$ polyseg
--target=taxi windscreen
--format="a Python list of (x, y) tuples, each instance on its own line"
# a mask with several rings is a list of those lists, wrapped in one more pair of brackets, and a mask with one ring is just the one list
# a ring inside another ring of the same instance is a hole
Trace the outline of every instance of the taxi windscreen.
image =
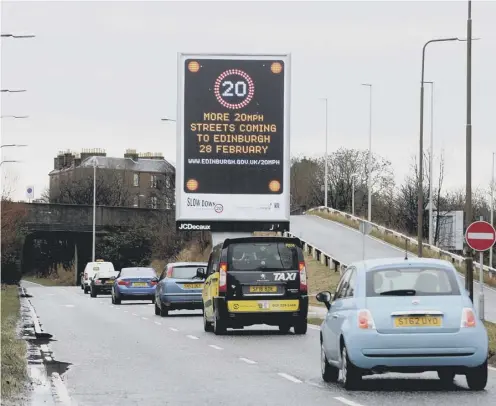
[(237, 271), (286, 270), (298, 270), (298, 251), (300, 248), (295, 245), (281, 242), (270, 242), (268, 243), (240, 243), (230, 245), (228, 249), (228, 259), (229, 271)]

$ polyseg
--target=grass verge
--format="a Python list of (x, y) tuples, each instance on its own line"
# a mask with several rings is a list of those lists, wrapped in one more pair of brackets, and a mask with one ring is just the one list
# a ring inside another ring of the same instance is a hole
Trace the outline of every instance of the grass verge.
[(485, 321), (484, 323), (487, 330), (489, 341), (489, 363), (493, 365), (496, 365), (496, 324), (491, 322)]
[[(337, 222), (355, 229), (359, 228), (358, 222), (354, 220), (332, 213), (313, 211), (310, 215), (314, 215), (326, 219)], [(376, 230), (372, 230), (370, 235), (378, 239), (396, 247), (402, 250), (405, 250), (405, 241), (398, 238), (392, 235), (383, 234)], [(450, 258), (444, 255), (434, 251), (424, 246), (423, 251), (423, 257), (437, 259), (443, 259), (451, 262)], [(485, 272), (484, 277), (484, 283), (492, 287), (496, 287), (496, 278), (491, 278)], [(409, 253), (417, 254), (417, 245), (408, 244), (407, 248)], [(455, 264), (455, 267), (459, 273), (465, 276), (465, 270)]]
[(27, 379), (26, 344), (24, 340), (18, 338), (16, 326), (20, 315), (20, 302), (18, 294), (18, 287), (15, 285), (2, 285), (1, 292), (1, 394), (2, 403), (5, 401), (11, 400), (21, 394), (24, 388)]
[(310, 296), (309, 301), (310, 305), (315, 306), (323, 306), (323, 304), (317, 301), (314, 295), (322, 291), (329, 291), (334, 294), (340, 277), (340, 272), (329, 269), (329, 267), (322, 264), (311, 256), (306, 255), (305, 259), (307, 270)]
[(74, 270), (66, 270), (62, 268), (54, 273), (46, 277), (39, 277), (35, 275), (24, 275), (22, 279), (31, 282), (39, 284), (46, 286), (74, 286), (75, 280)]

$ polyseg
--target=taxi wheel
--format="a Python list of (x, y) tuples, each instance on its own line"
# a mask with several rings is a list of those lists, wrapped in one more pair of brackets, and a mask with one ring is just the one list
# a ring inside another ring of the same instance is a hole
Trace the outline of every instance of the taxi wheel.
[(470, 390), (479, 391), (484, 390), (487, 384), (488, 376), (488, 370), (487, 359), (484, 363), (479, 366), (470, 369), (466, 374), (466, 378), (467, 384)]
[(211, 322), (208, 321), (204, 312), (203, 313), (203, 317), (204, 331), (207, 332), (211, 332), (213, 331), (213, 327)]
[(329, 364), (329, 363), (325, 354), (324, 348), (322, 342), (321, 344), (321, 369), (322, 379), (326, 382), (337, 382), (339, 377), (339, 369)]
[(438, 377), (443, 385), (452, 385), (455, 377), (455, 373), (451, 371), (447, 370), (442, 370), (437, 372), (438, 376)]
[(214, 317), (213, 330), (215, 335), (221, 335), (225, 334), (227, 329), (225, 320), (216, 315)]
[(286, 334), (290, 332), (289, 331), (291, 327), (289, 324), (282, 324), (280, 325), (279, 326), (279, 330), (282, 334)]
[(95, 289), (90, 289), (90, 295), (92, 298), (96, 298), (97, 297), (97, 293)]
[(353, 390), (357, 388), (361, 380), (361, 375), (358, 369), (350, 360), (348, 356), (346, 347), (347, 346), (343, 345), (341, 356), (341, 368), (340, 372), (341, 378), (341, 383), (344, 388), (348, 390)]
[(295, 334), (300, 335), (306, 334), (308, 325), (307, 323), (307, 319), (306, 318), (302, 318), (295, 323), (294, 328)]

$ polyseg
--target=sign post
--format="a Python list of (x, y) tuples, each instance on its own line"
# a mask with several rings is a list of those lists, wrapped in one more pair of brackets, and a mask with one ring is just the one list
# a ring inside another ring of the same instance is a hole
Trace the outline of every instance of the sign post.
[(290, 217), (289, 193), (290, 185), (289, 107), (290, 103), (290, 55), (182, 54), (178, 54), (178, 93), (176, 183), (176, 226), (179, 231), (209, 231), (215, 233), (250, 233), (256, 231), (289, 231)]
[(484, 321), (484, 292), (483, 288), (484, 284), (483, 277), (483, 253), (492, 248), (496, 241), (496, 231), (490, 223), (483, 221), (483, 217), (481, 216), (479, 221), (474, 222), (467, 227), (465, 238), (468, 246), (474, 250), (480, 252), (479, 285), (480, 285), (479, 304), (479, 318)]
[(362, 234), (362, 260), (365, 260), (365, 246), (366, 236), (369, 235), (372, 230), (372, 226), (369, 222), (364, 220), (360, 220), (359, 226), (359, 230)]

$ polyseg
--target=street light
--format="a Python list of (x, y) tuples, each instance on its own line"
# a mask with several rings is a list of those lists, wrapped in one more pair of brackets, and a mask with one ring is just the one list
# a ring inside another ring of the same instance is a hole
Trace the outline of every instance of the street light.
[(161, 122), (162, 121), (177, 122), (176, 121), (175, 119), (165, 118), (161, 118)]
[(17, 90), (5, 89), (1, 89), (0, 92), (6, 92), (13, 93), (26, 92), (26, 90)]
[(20, 163), (23, 161), (13, 160), (5, 160), (0, 162), (0, 166), (5, 163)]
[(355, 184), (356, 174), (352, 174), (351, 176), (352, 180), (352, 214), (354, 217), (355, 213)]
[(324, 167), (325, 171), (324, 178), (324, 205), (327, 209), (328, 205), (328, 100), (329, 99), (325, 98), (320, 99), (325, 101), (325, 158)]
[(431, 85), (431, 98), (430, 105), (431, 103), (430, 122), (430, 145), (429, 168), (429, 180), (430, 178), (429, 187), (429, 245), (433, 245), (433, 163), (434, 149), (433, 144), (434, 140), (433, 136), (434, 110), (434, 81), (425, 81), (424, 83)]
[(369, 87), (369, 144), (368, 165), (367, 163), (368, 169), (368, 221), (371, 222), (372, 194), (372, 180), (371, 182), (372, 174), (372, 153), (371, 149), (372, 145), (372, 84), (365, 83), (361, 85)]
[(419, 178), (418, 185), (418, 256), (422, 258), (423, 238), (423, 135), (424, 113), (424, 87), (425, 55), (426, 47), (431, 43), (437, 42), (460, 41), (465, 41), (457, 37), (447, 38), (433, 39), (426, 42), (423, 47), (422, 52), (421, 82), (420, 103), (420, 125), (419, 148), (419, 170), (418, 174)]
[(29, 117), (30, 116), (23, 116), (7, 115), (3, 115), (5, 116), (0, 116), (0, 118), (8, 118), (21, 119), (25, 119)]
[(36, 36), (31, 34), (27, 35), (17, 35), (9, 33), (10, 34), (1, 34), (1, 37), (21, 38), (33, 38)]

